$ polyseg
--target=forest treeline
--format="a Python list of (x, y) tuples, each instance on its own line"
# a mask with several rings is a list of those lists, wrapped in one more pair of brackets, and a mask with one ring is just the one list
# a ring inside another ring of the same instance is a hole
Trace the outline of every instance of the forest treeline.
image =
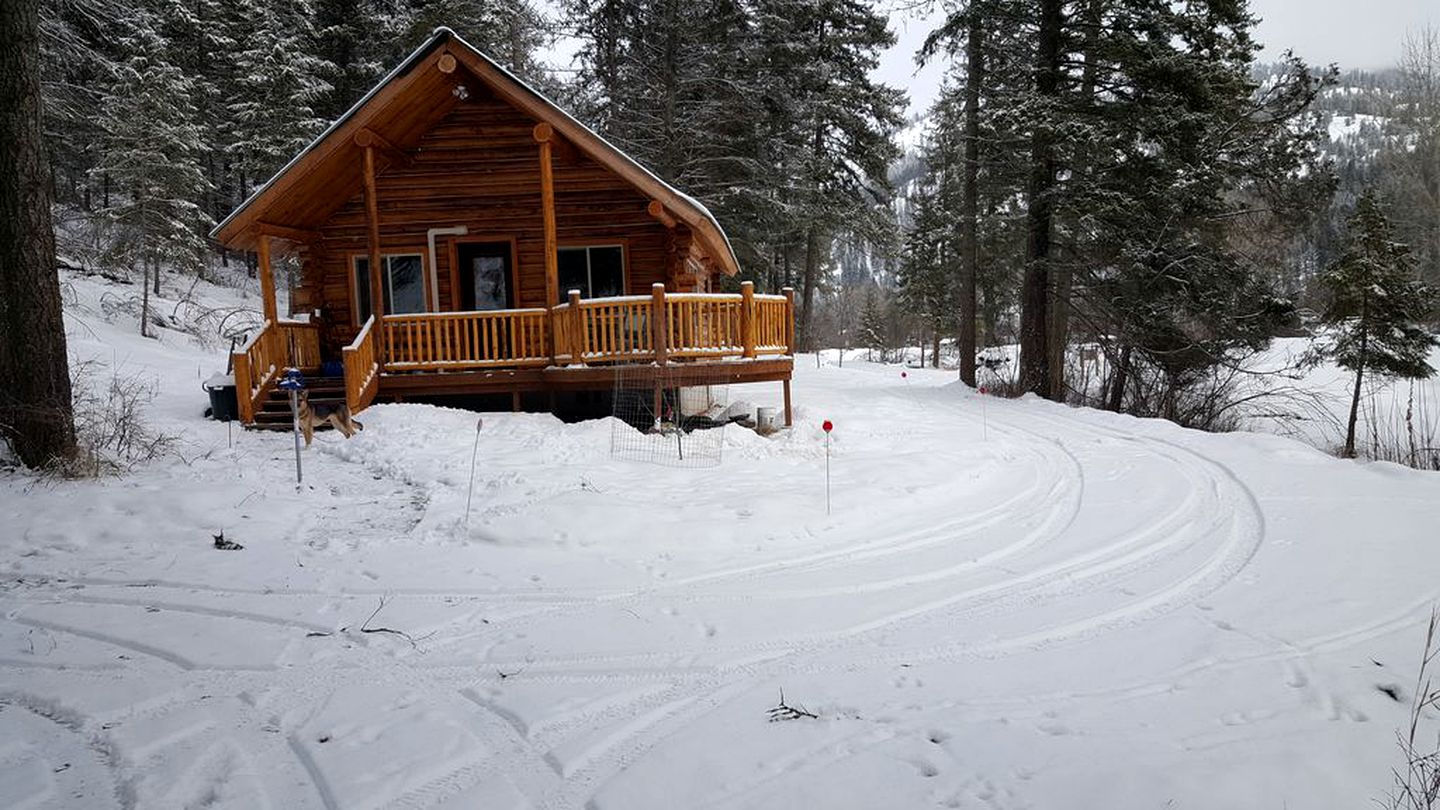
[[(211, 258), (205, 232), (354, 102), (437, 26), (445, 24), (714, 211), (729, 234), (748, 276), (763, 289), (798, 288), (801, 345), (926, 343), (957, 353), (962, 378), (974, 384), (978, 348), (1017, 343), (1020, 389), (1182, 420), (1185, 391), (1274, 336), (1301, 330), (1330, 298), (1320, 273), (1343, 254), (1345, 222), (1363, 192), (1372, 191), (1423, 281), (1440, 282), (1440, 43), (1432, 30), (1396, 44), (1397, 69), (1353, 94), (1336, 95), (1337, 71), (1288, 57), (1260, 66), (1252, 13), (1241, 0), (1157, 4), (1130, 0), (954, 0), (916, 58), (944, 65), (944, 88), (925, 118), (921, 149), (904, 160), (895, 136), (905, 123), (906, 94), (872, 77), (879, 57), (894, 41), (884, 9), (863, 0), (567, 0), (547, 12), (532, 3), (441, 0), (43, 0), (41, 18), (46, 129), (57, 203), (93, 224), (106, 258), (157, 279), (159, 266), (200, 273)], [(1074, 346), (1104, 358), (1104, 379), (1080, 386), (1068, 378)], [(1370, 137), (1331, 143), (1325, 130), (1345, 104)], [(579, 44), (572, 65), (556, 67), (546, 57), (556, 41)]]

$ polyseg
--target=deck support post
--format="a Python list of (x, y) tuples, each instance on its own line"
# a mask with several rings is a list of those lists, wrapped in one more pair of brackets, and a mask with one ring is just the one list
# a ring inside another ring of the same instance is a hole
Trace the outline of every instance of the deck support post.
[[(658, 366), (662, 368), (667, 364), (668, 344), (668, 330), (666, 322), (667, 313), (665, 295), (665, 284), (655, 282), (652, 286), (652, 297), (650, 318), (652, 349)], [(653, 411), (657, 429), (662, 421), (663, 398), (662, 375), (657, 372), (653, 382)]]
[[(552, 161), (552, 145), (553, 127), (548, 123), (541, 122), (535, 126), (532, 135), (539, 145), (539, 155), (544, 245), (546, 308), (553, 308), (559, 300), (558, 279), (558, 242), (556, 230)], [(553, 312), (548, 339), (550, 357), (553, 365), (557, 352), (554, 339)]]
[(782, 293), (786, 300), (785, 333), (787, 352), (792, 358), (796, 355), (795, 308), (795, 291), (793, 287), (783, 287)]
[(371, 311), (376, 319), (376, 328), (383, 328), (382, 320), (384, 313), (384, 287), (381, 263), (378, 212), (378, 202), (376, 192), (374, 146), (367, 144), (364, 148), (364, 187), (367, 218), (367, 242), (370, 283)]
[[(785, 331), (787, 354), (793, 359), (796, 353), (796, 337), (794, 317), (794, 309), (795, 292), (793, 287), (784, 287), (782, 292), (786, 300), (786, 308)], [(793, 426), (793, 413), (791, 395), (791, 379), (785, 379), (783, 385), (785, 420), (785, 425), (789, 427)]]
[(511, 402), (512, 412), (519, 413), (522, 409), (522, 400), (520, 390), (516, 390), (512, 392)]
[(741, 301), (740, 324), (743, 357), (749, 359), (756, 357), (757, 329), (753, 281), (744, 281), (741, 285)]
[(278, 323), (276, 292), (271, 261), (271, 235), (259, 235), (257, 247), (258, 258), (258, 276), (262, 301), (264, 320), (270, 323)]

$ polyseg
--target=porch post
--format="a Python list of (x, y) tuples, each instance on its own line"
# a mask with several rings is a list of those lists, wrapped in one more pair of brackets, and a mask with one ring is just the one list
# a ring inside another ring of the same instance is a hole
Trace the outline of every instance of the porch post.
[(376, 192), (374, 146), (367, 143), (364, 147), (364, 184), (367, 218), (368, 257), (371, 294), (371, 308), (376, 320), (377, 327), (381, 327), (381, 319), (385, 313), (384, 306), (378, 215), (378, 203)]
[(264, 318), (267, 322), (274, 323), (278, 322), (276, 292), (271, 262), (271, 237), (267, 235), (260, 235), (257, 246), (258, 262), (258, 274)]
[[(551, 158), (553, 129), (549, 123), (542, 122), (535, 126), (532, 134), (539, 146), (539, 160), (544, 244), (546, 309), (551, 310), (558, 302), (558, 241), (556, 231), (552, 162)], [(547, 339), (550, 357), (553, 364), (557, 351), (554, 339), (553, 310)]]

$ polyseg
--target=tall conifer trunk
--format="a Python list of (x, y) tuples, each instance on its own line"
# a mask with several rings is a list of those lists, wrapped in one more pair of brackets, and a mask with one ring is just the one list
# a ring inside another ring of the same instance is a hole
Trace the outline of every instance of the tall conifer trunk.
[[(1052, 254), (1053, 202), (1052, 196), (1056, 177), (1053, 142), (1054, 136), (1048, 121), (1041, 121), (1034, 129), (1031, 137), (1030, 174), (1027, 207), (1027, 241), (1026, 262), (1021, 291), (1020, 362), (1020, 382), (1023, 390), (1051, 397), (1049, 322), (1050, 268)], [(1043, 100), (1055, 100), (1059, 95), (1062, 10), (1062, 0), (1040, 0), (1039, 27), (1034, 73), (1035, 91)]]
[(961, 210), (961, 274), (959, 288), (959, 326), (958, 345), (961, 381), (973, 388), (976, 384), (977, 282), (979, 263), (979, 217), (978, 194), (979, 160), (979, 108), (984, 70), (981, 22), (972, 7), (967, 33), (966, 52), (967, 64), (964, 124), (964, 180)]
[[(1069, 332), (1073, 283), (1073, 268), (1071, 262), (1061, 262), (1054, 270), (1050, 331), (1051, 350), (1050, 361), (1051, 397), (1057, 401), (1063, 401), (1065, 394), (1065, 357), (1070, 337)], [(1096, 48), (1101, 31), (1101, 4), (1096, 0), (1089, 0), (1084, 5), (1085, 46), (1080, 91), (1082, 103), (1092, 103), (1097, 76)], [(1094, 165), (1083, 168), (1092, 169)]]
[(73, 456), (75, 448), (72, 402), (51, 212), (52, 188), (42, 129), (38, 0), (5, 0), (0, 5), (0, 168), (0, 259), (0, 432), (23, 463), (35, 467)]
[(1359, 320), (1361, 327), (1358, 361), (1356, 365), (1351, 407), (1348, 418), (1346, 440), (1343, 454), (1345, 458), (1353, 458), (1355, 454), (1355, 436), (1358, 417), (1358, 409), (1362, 392), (1362, 384), (1368, 350), (1369, 328), (1369, 293), (1363, 295)]
[(813, 224), (808, 228), (802, 282), (802, 300), (799, 329), (802, 350), (813, 350), (818, 349), (812, 331), (814, 322), (813, 310), (820, 258), (820, 238), (818, 225)]

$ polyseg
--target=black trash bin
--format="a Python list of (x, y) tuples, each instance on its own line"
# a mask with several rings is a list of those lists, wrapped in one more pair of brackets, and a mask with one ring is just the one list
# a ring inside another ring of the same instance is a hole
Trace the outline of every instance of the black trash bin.
[(202, 387), (208, 392), (210, 401), (210, 414), (213, 419), (227, 422), (238, 418), (238, 404), (235, 381), (233, 375), (221, 375), (217, 374), (206, 380)]

